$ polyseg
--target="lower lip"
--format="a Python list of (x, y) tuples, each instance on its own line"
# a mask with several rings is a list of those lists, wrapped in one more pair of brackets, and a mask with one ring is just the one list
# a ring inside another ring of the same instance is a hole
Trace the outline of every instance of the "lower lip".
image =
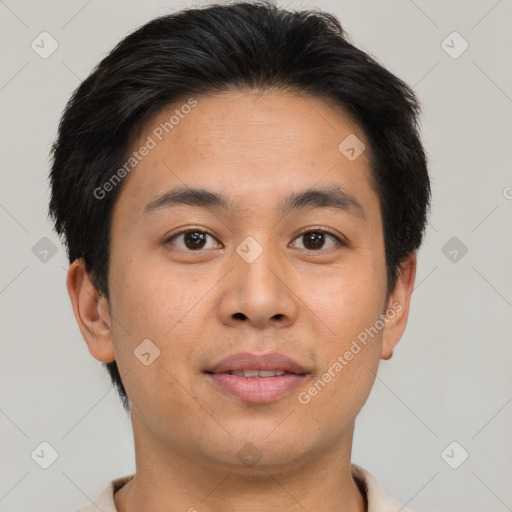
[(266, 403), (276, 400), (301, 385), (305, 377), (304, 375), (286, 374), (281, 376), (258, 378), (249, 378), (223, 373), (218, 374), (206, 374), (209, 379), (217, 386), (246, 402), (257, 403)]

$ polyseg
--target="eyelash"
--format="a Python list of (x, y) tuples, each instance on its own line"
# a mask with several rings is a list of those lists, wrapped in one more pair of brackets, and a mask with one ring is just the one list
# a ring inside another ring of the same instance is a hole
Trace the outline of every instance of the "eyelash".
[[(339, 246), (345, 246), (346, 244), (340, 237), (329, 230), (321, 227), (314, 227), (312, 228), (308, 228), (297, 235), (294, 241), (298, 239), (302, 236), (308, 233), (320, 233), (328, 235), (335, 239), (335, 240)], [(188, 228), (186, 229), (174, 234), (167, 239), (164, 243), (164, 245), (171, 245), (172, 241), (182, 235), (189, 233), (201, 233), (206, 234), (218, 242), (214, 236), (210, 233), (204, 229), (192, 228)], [(312, 253), (325, 251), (336, 248), (332, 247), (334, 248), (324, 249), (322, 248), (317, 250), (311, 249), (303, 249)], [(202, 249), (194, 250), (177, 248), (180, 250), (184, 250), (186, 252), (204, 252)]]

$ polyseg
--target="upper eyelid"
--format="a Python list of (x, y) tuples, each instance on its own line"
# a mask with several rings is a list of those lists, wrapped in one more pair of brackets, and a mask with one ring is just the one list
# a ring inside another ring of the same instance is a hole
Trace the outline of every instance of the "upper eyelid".
[(204, 233), (213, 238), (218, 242), (220, 243), (214, 235), (208, 231), (204, 229), (194, 228), (187, 228), (183, 230), (175, 233), (166, 238), (166, 242), (170, 241), (176, 237), (183, 235), (190, 232), (199, 232)]
[(318, 227), (309, 227), (311, 228), (306, 228), (303, 230), (298, 234), (297, 234), (295, 238), (297, 238), (309, 232), (322, 232), (331, 236), (337, 239), (341, 242), (343, 242), (343, 238), (342, 236), (332, 232), (332, 231), (326, 228)]

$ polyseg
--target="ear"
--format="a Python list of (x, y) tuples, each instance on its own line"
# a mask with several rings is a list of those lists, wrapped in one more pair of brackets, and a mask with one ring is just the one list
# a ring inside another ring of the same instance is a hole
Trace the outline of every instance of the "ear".
[(94, 287), (86, 270), (84, 261), (80, 258), (76, 260), (69, 266), (66, 283), (73, 309), (79, 328), (91, 354), (98, 360), (104, 362), (110, 362), (116, 360), (111, 335), (111, 322), (108, 310), (108, 301)]
[(387, 305), (386, 316), (384, 320), (383, 336), (383, 340), (381, 352), (381, 358), (387, 360), (391, 358), (395, 347), (402, 336), (406, 327), (409, 313), (410, 301), (414, 286), (417, 262), (415, 253), (410, 253), (401, 266), (395, 287), (388, 300)]

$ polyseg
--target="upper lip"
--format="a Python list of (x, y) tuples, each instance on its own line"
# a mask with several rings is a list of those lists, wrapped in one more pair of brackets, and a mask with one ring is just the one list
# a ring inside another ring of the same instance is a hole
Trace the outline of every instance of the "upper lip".
[(296, 374), (305, 374), (309, 373), (304, 367), (289, 357), (281, 353), (273, 352), (262, 354), (254, 354), (246, 352), (231, 355), (218, 362), (208, 369), (206, 373), (224, 373), (232, 371), (255, 370), (270, 370), (283, 371)]

